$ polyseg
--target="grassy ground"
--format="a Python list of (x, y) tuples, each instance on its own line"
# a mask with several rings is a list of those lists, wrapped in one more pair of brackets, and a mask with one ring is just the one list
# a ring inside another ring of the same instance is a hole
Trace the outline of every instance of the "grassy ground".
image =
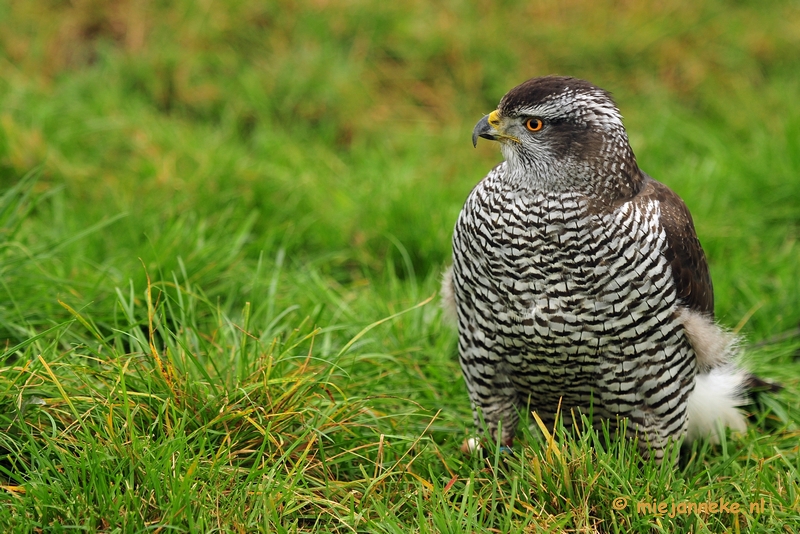
[[(4, 531), (454, 532), (794, 532), (800, 523), (800, 343), (796, 332), (800, 318), (800, 10), (794, 2), (681, 1), (660, 4), (562, 1), (481, 3), (273, 1), (182, 2), (29, 1), (0, 3), (0, 476), (0, 524)], [(547, 72), (581, 76), (615, 92), (642, 168), (684, 196), (712, 265), (719, 321), (747, 336), (746, 356), (754, 370), (787, 386), (782, 393), (762, 397), (746, 436), (730, 436), (720, 445), (698, 444), (678, 467), (640, 464), (633, 445), (599, 433), (557, 429), (551, 439), (525, 429), (514, 456), (464, 457), (457, 448), (471, 430), (471, 416), (455, 355), (455, 334), (443, 324), (435, 296), (453, 224), (467, 192), (500, 157), (494, 145), (469, 146), (472, 126), (512, 85)], [(725, 504), (721, 511), (688, 513), (677, 505), (709, 501)]]

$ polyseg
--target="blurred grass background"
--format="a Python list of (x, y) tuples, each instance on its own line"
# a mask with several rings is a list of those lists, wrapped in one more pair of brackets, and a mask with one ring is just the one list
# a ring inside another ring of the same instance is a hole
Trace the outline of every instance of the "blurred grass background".
[[(285, 2), (106, 2), (84, 0), (69, 2), (7, 2), (0, 6), (0, 39), (3, 55), (0, 179), (7, 185), (41, 164), (40, 189), (60, 188), (47, 226), (75, 231), (121, 213), (126, 215), (108, 229), (76, 244), (70, 257), (103, 264), (108, 257), (133, 257), (114, 282), (125, 283), (137, 255), (155, 262), (177, 256), (168, 230), (178, 218), (228, 233), (252, 216), (242, 251), (249, 258), (280, 245), (293, 257), (316, 257), (323, 251), (338, 255), (347, 279), (384, 268), (386, 256), (397, 256), (391, 235), (404, 246), (419, 274), (438, 270), (449, 258), (449, 234), (463, 197), (499, 155), (492, 147), (469, 151), (468, 134), (477, 116), (493, 108), (505, 91), (527, 78), (552, 72), (582, 77), (612, 91), (620, 102), (641, 166), (679, 192), (689, 202), (713, 264), (721, 316), (734, 323), (760, 303), (751, 323), (772, 334), (797, 321), (780, 310), (798, 299), (797, 285), (783, 286), (770, 273), (794, 257), (800, 207), (798, 138), (800, 114), (797, 110), (800, 12), (795, 3), (695, 2), (636, 3), (530, 2), (463, 3)], [(741, 269), (720, 271), (718, 261), (733, 255)], [(82, 206), (79, 218), (67, 213), (74, 204)], [(65, 272), (80, 272), (81, 265), (64, 265)], [(768, 290), (770, 303), (756, 297)]]
[[(206, 446), (256, 451), (280, 465), (309, 442), (303, 426), (346, 428), (328, 443), (338, 451), (359, 450), (377, 467), (384, 434), (396, 434), (406, 489), (385, 492), (386, 504), (402, 494), (414, 510), (387, 508), (397, 524), (421, 513), (420, 531), (441, 531), (450, 502), (413, 508), (424, 486), (401, 460), (425, 436), (434, 435), (419, 478), (433, 481), (458, 475), (457, 446), (470, 425), (469, 407), (454, 356), (454, 334), (442, 326), (435, 300), (381, 325), (374, 323), (422, 302), (436, 291), (439, 273), (449, 260), (451, 228), (469, 190), (501, 156), (494, 145), (469, 146), (472, 126), (507, 90), (530, 77), (554, 73), (583, 77), (615, 94), (642, 169), (678, 192), (688, 204), (711, 264), (720, 322), (748, 336), (754, 368), (789, 385), (780, 405), (770, 406), (786, 431), (762, 445), (764, 452), (795, 435), (798, 375), (796, 331), (800, 320), (800, 4), (794, 1), (538, 2), (196, 1), (25, 0), (0, 2), (0, 188), (6, 192), (0, 207), (0, 341), (6, 346), (1, 403), (7, 407), (3, 471), (9, 487), (3, 502), (9, 524), (40, 528), (58, 520), (112, 531), (119, 519), (103, 525), (104, 506), (36, 494), (36, 472), (47, 484), (70, 473), (69, 460), (34, 460), (42, 450), (80, 450), (86, 438), (109, 457), (123, 458), (137, 442), (115, 442), (102, 416), (82, 438), (71, 435), (76, 421), (91, 421), (95, 412), (110, 411), (145, 436), (157, 420), (174, 433), (170, 417), (195, 421), (187, 449), (199, 457)], [(352, 528), (380, 529), (322, 501), (288, 501), (291, 490), (274, 490), (273, 519), (248, 488), (226, 513), (201, 506), (188, 515), (175, 493), (125, 504), (138, 517), (128, 527), (174, 524), (192, 531), (216, 518), (218, 529), (312, 528), (310, 505)], [(596, 494), (590, 504), (548, 508), (553, 528), (610, 528), (608, 503)], [(374, 484), (352, 457), (311, 476), (330, 492), (332, 482)], [(288, 418), (283, 433), (260, 432), (245, 406), (267, 406)], [(326, 378), (301, 395), (293, 389), (315, 360)], [(124, 376), (150, 399), (141, 405), (117, 399)], [(355, 498), (367, 522), (381, 514), (366, 492)], [(237, 406), (235, 423), (217, 428), (218, 404)], [(463, 473), (456, 486), (476, 508), (485, 505), (485, 494), (467, 492)], [(246, 488), (235, 460), (228, 459), (232, 487)], [(71, 445), (48, 443), (43, 428), (49, 424)], [(480, 521), (464, 529), (500, 528), (491, 512)], [(292, 421), (288, 413), (313, 409), (314, 417)], [(636, 515), (619, 519), (621, 531), (634, 528)], [(67, 485), (86, 490), (88, 482), (70, 479)], [(36, 399), (64, 408), (49, 413)], [(797, 499), (783, 490), (790, 510)], [(68, 403), (78, 396), (86, 411)], [(100, 492), (113, 502), (115, 489)]]

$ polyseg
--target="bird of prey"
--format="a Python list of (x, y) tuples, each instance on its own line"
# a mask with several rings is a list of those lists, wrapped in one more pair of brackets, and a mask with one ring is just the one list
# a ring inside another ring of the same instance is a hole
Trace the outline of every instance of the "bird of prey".
[(504, 159), (469, 193), (453, 232), (453, 266), (444, 274), (443, 303), (457, 321), (459, 358), (478, 428), (485, 424), (493, 439), (510, 447), (521, 410), (536, 411), (543, 422), (552, 424), (559, 408), (565, 424), (571, 424), (573, 412), (591, 413), (595, 427), (605, 420), (615, 429), (625, 417), (629, 436), (638, 436), (642, 455), (661, 461), (669, 443), (714, 434), (719, 422), (735, 431), (745, 430), (745, 420), (739, 409), (749, 375), (734, 364), (736, 338), (714, 322), (713, 282), (687, 206), (672, 190), (644, 173), (637, 164), (619, 112), (609, 93), (586, 81), (570, 77), (552, 76), (530, 79), (506, 93), (496, 109), (479, 121), (473, 130), (473, 145), (481, 138), (499, 142)]

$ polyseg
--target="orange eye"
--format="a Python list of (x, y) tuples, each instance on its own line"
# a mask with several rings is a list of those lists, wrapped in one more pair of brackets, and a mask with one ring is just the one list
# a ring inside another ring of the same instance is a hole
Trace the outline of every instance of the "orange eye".
[(536, 132), (542, 129), (544, 124), (542, 120), (537, 118), (529, 118), (525, 123), (528, 130), (532, 132)]

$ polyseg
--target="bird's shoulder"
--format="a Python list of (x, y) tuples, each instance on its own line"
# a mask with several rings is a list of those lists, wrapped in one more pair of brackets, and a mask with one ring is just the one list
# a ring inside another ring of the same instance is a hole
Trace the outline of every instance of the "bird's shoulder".
[(707, 260), (696, 233), (692, 217), (686, 205), (680, 197), (667, 186), (644, 174), (641, 190), (630, 200), (636, 208), (645, 209), (648, 204), (657, 203), (660, 216), (659, 221), (666, 238), (665, 258), (671, 267), (678, 299), (691, 310), (699, 311), (712, 318), (714, 314), (714, 305), (713, 288)]

